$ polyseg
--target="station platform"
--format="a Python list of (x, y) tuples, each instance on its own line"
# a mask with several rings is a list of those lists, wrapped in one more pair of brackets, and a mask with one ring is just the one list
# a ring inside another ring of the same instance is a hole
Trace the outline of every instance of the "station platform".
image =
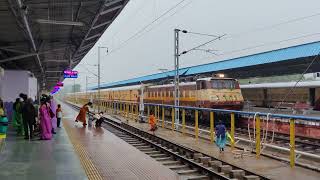
[(63, 123), (73, 145), (80, 158), (81, 163), (89, 179), (104, 179), (113, 180), (111, 179), (122, 180), (164, 180), (169, 179), (171, 180), (178, 179), (178, 176), (171, 170), (134, 147), (110, 132), (103, 128), (94, 128), (88, 127), (84, 128), (75, 126), (74, 120), (78, 112), (69, 106), (62, 102), (61, 103), (64, 114), (64, 119)]
[[(220, 153), (219, 150), (215, 144), (211, 144), (209, 141), (201, 139), (197, 140), (193, 137), (181, 134), (183, 133), (173, 131), (169, 129), (160, 128), (161, 124), (155, 134), (155, 135), (165, 139), (179, 144), (195, 150), (212, 156), (218, 159), (229, 163), (255, 173), (262, 175), (271, 179), (284, 179), (297, 180), (304, 179), (313, 180), (319, 179), (320, 173), (310, 170), (299, 167), (291, 168), (288, 163), (262, 156), (257, 160), (254, 154), (249, 155), (242, 158), (235, 158), (233, 152), (232, 154), (231, 148), (227, 147), (224, 153)], [(128, 120), (121, 116), (115, 115), (106, 115), (106, 118), (113, 120), (120, 120), (124, 123), (126, 123), (139, 129), (150, 133), (149, 129), (151, 129), (147, 123), (139, 123), (132, 120)]]
[(35, 180), (39, 179), (54, 180), (69, 180), (71, 179), (84, 180), (88, 179), (82, 167), (78, 156), (74, 150), (72, 145), (64, 128), (58, 129), (56, 131), (57, 133), (52, 140), (44, 141), (39, 141), (35, 136), (34, 140), (24, 140), (24, 137), (17, 137), (10, 125), (7, 136), (5, 140), (5, 144), (0, 152), (0, 179), (3, 180), (7, 179), (14, 180)]
[(129, 180), (171, 180), (178, 179), (177, 174), (171, 170), (103, 128), (93, 128), (87, 127), (85, 128), (75, 125), (74, 120), (78, 112), (64, 103), (58, 102), (62, 105), (63, 113), (63, 128), (57, 129), (57, 133), (52, 140), (42, 141), (36, 139), (28, 141), (16, 136), (12, 128), (10, 128), (7, 135), (6, 144), (2, 151), (0, 151), (0, 179), (21, 180), (36, 180), (40, 179), (53, 180), (95, 180), (106, 179), (110, 180), (114, 179)]

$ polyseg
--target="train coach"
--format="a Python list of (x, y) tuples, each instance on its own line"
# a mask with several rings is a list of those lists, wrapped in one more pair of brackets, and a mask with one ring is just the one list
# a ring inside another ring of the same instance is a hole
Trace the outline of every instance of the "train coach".
[(281, 108), (281, 106), (289, 106), (298, 103), (302, 103), (310, 105), (314, 110), (320, 110), (320, 81), (306, 81), (304, 82), (300, 82), (296, 84), (296, 82), (284, 82), (270, 83), (252, 84), (240, 85), (245, 102), (250, 102), (252, 105), (260, 107), (277, 107)]
[[(236, 110), (242, 110), (244, 101), (238, 81), (232, 78), (226, 78), (210, 77), (208, 78), (202, 78), (192, 82), (181, 82), (179, 86), (180, 92), (180, 105), (185, 106), (209, 108)], [(109, 102), (117, 103), (118, 105), (123, 106), (123, 103), (139, 103), (142, 96), (143, 98), (143, 102), (146, 103), (174, 105), (174, 84), (165, 84), (163, 85), (138, 85), (106, 89), (100, 90), (100, 102), (99, 100), (97, 91), (81, 92), (73, 94), (69, 94), (67, 98), (70, 102), (75, 100), (79, 103), (83, 104), (90, 101), (96, 104), (100, 103), (105, 104)], [(206, 124), (209, 119), (209, 113), (205, 112), (200, 112), (199, 117), (199, 124)], [(186, 119), (194, 119), (194, 112), (190, 111), (186, 111)], [(170, 110), (165, 110), (165, 116), (171, 116)], [(221, 117), (223, 114), (214, 114)]]
[[(243, 97), (237, 80), (230, 78), (203, 78), (192, 82), (183, 82), (179, 84), (180, 92), (180, 105), (185, 106), (200, 107), (222, 109), (241, 110), (243, 106)], [(139, 103), (142, 96), (145, 103), (165, 104), (172, 105), (174, 104), (174, 84), (166, 84), (164, 85), (142, 85), (130, 86), (106, 89), (100, 91), (101, 102), (108, 101), (135, 103)], [(69, 98), (75, 98), (82, 103), (88, 101), (92, 101), (98, 104), (98, 95), (96, 89), (95, 91), (81, 92), (73, 94), (69, 94)], [(142, 93), (142, 87), (143, 91), (143, 96)]]

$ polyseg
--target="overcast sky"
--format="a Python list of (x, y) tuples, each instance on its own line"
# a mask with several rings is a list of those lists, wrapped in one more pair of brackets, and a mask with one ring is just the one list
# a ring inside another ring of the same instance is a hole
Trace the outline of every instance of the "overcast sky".
[[(79, 78), (75, 82), (82, 84), (82, 88), (85, 88), (85, 77), (89, 76), (90, 87), (96, 85), (97, 80), (95, 76), (87, 70), (97, 73), (97, 67), (91, 66), (97, 63), (97, 46), (104, 46), (109, 47), (109, 54), (105, 51), (101, 51), (101, 82), (111, 82), (128, 79), (159, 72), (159, 69), (173, 69), (174, 57), (173, 59), (174, 28), (184, 29), (194, 32), (218, 35), (226, 34), (225, 38), (210, 44), (202, 49), (214, 49), (218, 55), (211, 54), (203, 51), (194, 51), (180, 57), (181, 67), (189, 66), (213, 62), (226, 59), (303, 43), (320, 40), (320, 0), (266, 0), (262, 1), (252, 0), (186, 0), (163, 17), (148, 27), (136, 37), (124, 43), (128, 39), (165, 12), (182, 0), (131, 0), (118, 17), (109, 27), (96, 44), (75, 69), (79, 71)], [(212, 37), (182, 34), (180, 39), (182, 52), (211, 39)], [(65, 83), (69, 84), (73, 80), (66, 80)], [(254, 49), (248, 47), (260, 46)], [(305, 19), (301, 17), (311, 16)]]

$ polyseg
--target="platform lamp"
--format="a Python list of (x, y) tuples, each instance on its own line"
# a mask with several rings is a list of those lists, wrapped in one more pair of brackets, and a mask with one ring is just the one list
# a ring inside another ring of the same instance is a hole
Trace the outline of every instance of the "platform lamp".
[(98, 112), (100, 112), (100, 106), (101, 102), (100, 101), (101, 97), (100, 92), (100, 81), (101, 83), (100, 79), (101, 81), (100, 68), (101, 70), (100, 65), (100, 49), (104, 49), (103, 48), (107, 49), (107, 54), (108, 52), (108, 47), (98, 46)]

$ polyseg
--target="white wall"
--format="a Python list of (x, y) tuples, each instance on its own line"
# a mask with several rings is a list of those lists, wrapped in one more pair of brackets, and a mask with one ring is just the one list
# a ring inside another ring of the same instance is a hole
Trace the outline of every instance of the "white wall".
[(34, 77), (29, 77), (28, 92), (28, 96), (34, 100), (36, 100), (38, 89), (37, 79)]
[(1, 79), (0, 84), (0, 89), (3, 89), (0, 91), (0, 95), (4, 102), (14, 102), (17, 97), (18, 97), (20, 93), (24, 93), (33, 98), (36, 94), (37, 90), (37, 81), (34, 77), (30, 77), (30, 72), (26, 71), (14, 70), (5, 70), (4, 73), (4, 77)]

